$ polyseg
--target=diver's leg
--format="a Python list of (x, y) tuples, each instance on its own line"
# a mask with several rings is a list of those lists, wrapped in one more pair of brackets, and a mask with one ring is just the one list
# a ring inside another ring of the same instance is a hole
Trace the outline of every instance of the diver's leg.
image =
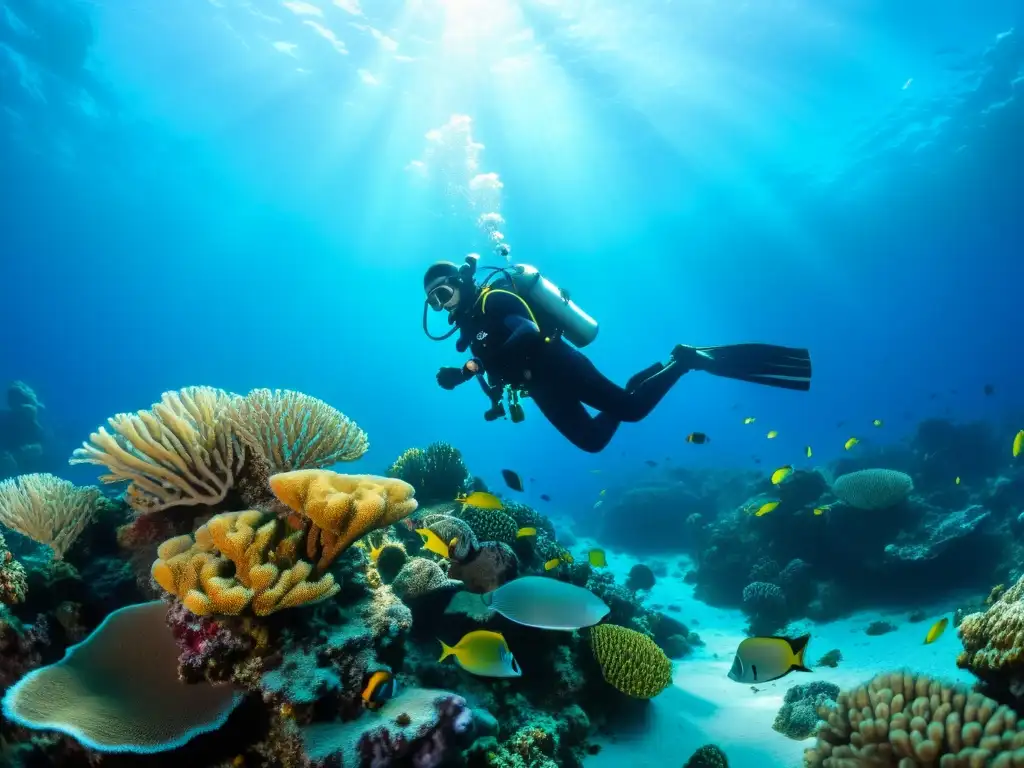
[(575, 399), (555, 386), (535, 387), (530, 390), (530, 396), (541, 412), (558, 431), (580, 449), (592, 453), (597, 453), (604, 449), (615, 434), (620, 422), (605, 413), (591, 415), (579, 400)]
[(568, 347), (560, 351), (559, 372), (563, 386), (568, 387), (573, 395), (585, 404), (607, 414), (615, 421), (637, 422), (647, 416), (689, 368), (673, 361), (654, 374), (646, 377), (631, 391), (620, 387), (603, 375), (587, 357), (577, 350)]
[(633, 391), (648, 378), (664, 369), (664, 364), (659, 361), (640, 371), (628, 380), (624, 388), (629, 392)]

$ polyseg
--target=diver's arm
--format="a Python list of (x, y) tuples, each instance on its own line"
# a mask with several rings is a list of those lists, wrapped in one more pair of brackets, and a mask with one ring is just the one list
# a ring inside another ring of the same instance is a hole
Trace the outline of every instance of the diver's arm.
[(504, 325), (511, 333), (502, 345), (501, 350), (502, 355), (514, 356), (529, 351), (530, 346), (540, 340), (541, 336), (540, 329), (529, 319), (516, 315), (507, 315), (504, 319)]

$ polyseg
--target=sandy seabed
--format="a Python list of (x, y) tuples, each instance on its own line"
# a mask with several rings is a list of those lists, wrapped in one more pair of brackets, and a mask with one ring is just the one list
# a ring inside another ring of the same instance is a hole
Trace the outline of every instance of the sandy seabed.
[[(922, 644), (930, 625), (945, 613), (950, 614), (955, 604), (920, 606), (930, 617), (921, 623), (908, 623), (906, 612), (865, 612), (825, 624), (807, 624), (812, 635), (806, 657), (812, 666), (828, 650), (839, 648), (844, 658), (837, 668), (820, 668), (809, 674), (795, 672), (754, 692), (749, 685), (735, 683), (727, 677), (738, 644), (744, 637), (745, 618), (740, 611), (710, 607), (694, 599), (693, 587), (672, 576), (660, 577), (645, 602), (683, 621), (693, 631), (697, 631), (707, 645), (685, 659), (674, 663), (673, 685), (650, 702), (650, 706), (638, 708), (636, 720), (610, 738), (600, 739), (601, 753), (585, 761), (588, 768), (666, 768), (682, 766), (691, 753), (702, 744), (713, 743), (724, 749), (731, 768), (799, 768), (804, 749), (814, 745), (814, 739), (795, 741), (771, 729), (788, 687), (820, 679), (838, 684), (844, 690), (866, 681), (878, 673), (904, 668), (954, 681), (973, 682), (972, 676), (956, 667), (955, 659), (962, 647), (952, 626), (933, 645)], [(634, 564), (647, 561), (608, 551), (608, 564), (621, 582)], [(880, 636), (868, 636), (864, 630), (875, 620), (886, 620), (897, 626), (897, 630)], [(589, 542), (583, 540), (571, 549), (586, 552)], [(669, 562), (668, 573), (676, 572), (676, 562)]]

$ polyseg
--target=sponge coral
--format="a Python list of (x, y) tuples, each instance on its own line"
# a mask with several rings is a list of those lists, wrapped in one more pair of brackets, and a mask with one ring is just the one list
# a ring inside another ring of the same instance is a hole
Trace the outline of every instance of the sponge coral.
[(825, 720), (818, 731), (816, 747), (805, 751), (804, 768), (854, 768), (867, 765), (889, 768), (908, 766), (985, 766), (989, 768), (1008, 768), (1024, 764), (1024, 722), (1018, 722), (1016, 712), (978, 693), (922, 675), (899, 671), (877, 676), (867, 684), (840, 694), (834, 710), (827, 707), (819, 708), (819, 716)]
[(369, 449), (367, 434), (350, 419), (328, 404), (312, 396), (289, 390), (254, 389), (243, 397), (233, 398), (224, 412), (223, 417), (246, 446), (262, 457), (275, 472), (283, 472), (301, 469), (325, 467), (338, 462), (357, 460)]
[(636, 631), (623, 627), (607, 624), (594, 626), (589, 630), (592, 650), (606, 681), (622, 692), (633, 697), (647, 699), (654, 697), (672, 682), (672, 663), (659, 646), (648, 637)]
[(340, 588), (329, 573), (314, 581), (308, 581), (314, 565), (297, 557), (304, 533), (298, 531), (282, 536), (283, 523), (255, 510), (215, 516), (196, 531), (194, 540), (189, 536), (180, 536), (164, 542), (158, 549), (158, 559), (152, 566), (153, 579), (166, 591), (180, 598), (187, 609), (197, 615), (237, 615), (249, 608), (257, 615), (264, 616), (285, 608), (318, 602), (336, 594)]
[(90, 436), (90, 440), (74, 452), (70, 464), (88, 463), (105, 466), (110, 472), (100, 478), (103, 483), (130, 481), (126, 496), (128, 503), (138, 512), (150, 512), (181, 505), (215, 505), (225, 499), (243, 462), (244, 452), (220, 421), (233, 396), (223, 390), (201, 386), (163, 393), (161, 402), (135, 414), (118, 414), (108, 420), (112, 434), (102, 427)]
[(0, 483), (0, 523), (51, 549), (55, 560), (60, 560), (84, 529), (94, 519), (101, 495), (99, 489), (94, 487), (80, 488), (67, 481), (50, 474), (28, 474)]
[(914, 487), (910, 476), (902, 472), (886, 469), (867, 469), (842, 475), (833, 482), (832, 491), (843, 503), (860, 510), (876, 510), (889, 508), (905, 500)]
[(412, 486), (402, 480), (368, 475), (345, 475), (326, 470), (311, 469), (275, 474), (270, 479), (271, 489), (277, 498), (306, 521), (306, 553), (311, 559), (318, 554), (317, 572), (322, 573), (338, 555), (358, 539), (370, 532), (390, 525), (412, 514), (418, 506)]
[(14, 685), (3, 698), (3, 714), (18, 725), (37, 730), (54, 730), (71, 736), (90, 749), (102, 752), (154, 753), (179, 747), (196, 735), (219, 728), (241, 698), (230, 686), (186, 685), (179, 681), (177, 671), (178, 647), (165, 623), (166, 605), (157, 601), (122, 608), (110, 614), (85, 641), (69, 649), (61, 661), (34, 671)]
[(957, 658), (958, 667), (967, 669), (986, 682), (1000, 686), (1006, 686), (1024, 679), (1024, 603), (1021, 598), (1024, 594), (1024, 576), (1013, 586), (1004, 592), (983, 612), (970, 614), (964, 617), (958, 629), (965, 650)]

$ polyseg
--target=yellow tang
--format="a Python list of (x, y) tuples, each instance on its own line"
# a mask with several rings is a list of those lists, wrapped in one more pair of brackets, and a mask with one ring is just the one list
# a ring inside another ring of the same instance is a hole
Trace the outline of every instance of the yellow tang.
[(1024, 450), (1024, 429), (1021, 429), (1016, 435), (1013, 442), (1012, 453), (1013, 457), (1018, 457)]
[(450, 558), (449, 547), (435, 532), (428, 528), (422, 528), (415, 531), (423, 538), (423, 548), (444, 558)]
[(945, 630), (949, 622), (948, 617), (944, 617), (936, 622), (929, 630), (924, 641), (924, 644), (929, 644), (939, 639)]
[(845, 450), (850, 450), (855, 446), (861, 441), (855, 437), (851, 437), (844, 443)]
[(544, 567), (545, 571), (549, 571), (555, 568), (560, 565), (562, 561), (560, 557), (555, 557), (544, 563)]
[(743, 424), (748, 425), (753, 423), (757, 420), (756, 419), (755, 417), (747, 417), (743, 420)]
[(491, 677), (520, 677), (522, 672), (502, 634), (496, 632), (483, 630), (476, 630), (468, 633), (454, 646), (449, 646), (442, 641), (442, 653), (438, 662), (444, 661), (448, 656), (454, 656), (460, 667), (476, 675)]
[(882, 427), (884, 422), (880, 419), (874, 419), (872, 423), (874, 427)]
[(760, 507), (754, 514), (758, 517), (764, 516), (773, 511), (780, 505), (781, 501), (776, 500), (774, 501), (767, 502)]
[(573, 564), (574, 560), (573, 556), (567, 551), (560, 552), (560, 559), (564, 562), (568, 564)]
[(516, 536), (518, 538), (536, 536), (538, 530), (534, 527), (523, 527), (518, 529)]
[(773, 439), (778, 436), (778, 432), (775, 430), (771, 430), (767, 433), (766, 437), (769, 439)]
[(784, 465), (773, 472), (771, 476), (771, 481), (773, 485), (780, 485), (793, 471), (793, 465)]
[(588, 553), (588, 557), (590, 565), (596, 567), (605, 567), (607, 564), (605, 552), (601, 549), (593, 549)]
[(807, 458), (811, 458), (813, 454), (811, 445), (807, 445), (805, 449), (806, 456)]
[(485, 492), (477, 491), (467, 496), (456, 497), (455, 501), (468, 506), (472, 506), (485, 509), (498, 510), (504, 509), (502, 503), (495, 495)]

